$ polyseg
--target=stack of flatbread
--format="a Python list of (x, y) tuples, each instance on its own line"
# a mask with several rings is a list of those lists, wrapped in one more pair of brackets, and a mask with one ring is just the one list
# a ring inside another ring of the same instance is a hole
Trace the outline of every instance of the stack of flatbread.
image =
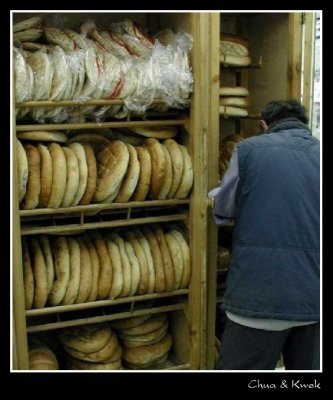
[(168, 332), (168, 318), (166, 313), (159, 313), (161, 314), (148, 315), (121, 320), (112, 322), (112, 328), (116, 330), (120, 340), (123, 350), (123, 357), (124, 365), (130, 369), (147, 369), (159, 367), (163, 369), (163, 364), (167, 361), (173, 341), (172, 337)]
[(220, 42), (220, 61), (223, 65), (236, 67), (238, 66), (242, 67), (247, 66), (251, 64), (251, 59), (249, 55), (249, 49), (248, 41), (242, 37), (236, 35), (228, 34), (222, 34)]
[(104, 299), (114, 299), (120, 297), (129, 297), (151, 293), (169, 292), (174, 290), (187, 288), (190, 282), (191, 272), (190, 250), (184, 232), (178, 227), (167, 228), (155, 223), (154, 225), (127, 228), (120, 231), (102, 232), (93, 230), (83, 234), (69, 235), (38, 235), (22, 239), (22, 251), (26, 309), (39, 308), (50, 306), (77, 304)]
[(58, 370), (59, 366), (57, 358), (55, 354), (51, 348), (47, 345), (43, 343), (34, 343), (29, 346), (29, 370)]
[[(42, 20), (38, 17), (19, 22), (14, 27), (14, 40), (19, 49), (15, 51), (16, 98), (17, 102), (32, 100), (75, 100), (79, 103), (88, 99), (124, 99), (124, 105), (106, 106), (93, 106), (21, 109), (17, 114), (18, 119), (29, 113), (37, 122), (51, 121), (58, 123), (69, 119), (73, 121), (83, 122), (85, 117), (89, 115), (97, 119), (104, 117), (125, 118), (130, 110), (140, 115), (150, 108), (155, 97), (165, 98), (165, 107), (175, 106), (184, 107), (188, 105), (188, 99), (192, 90), (193, 76), (189, 65), (188, 50), (183, 50), (181, 46), (160, 46), (155, 50), (155, 40), (130, 19), (111, 25), (111, 30), (99, 31), (91, 20), (82, 24), (80, 33), (70, 29), (61, 29), (47, 25), (40, 29), (35, 28)], [(36, 42), (38, 37), (29, 36), (29, 32), (43, 34), (43, 43)]]
[[(60, 132), (23, 132), (17, 135), (23, 140), (29, 140), (24, 146), (17, 139), (17, 164), (20, 208), (24, 209), (47, 208), (56, 208), (90, 204), (96, 189), (97, 179), (97, 166), (93, 148), (89, 143), (72, 143), (68, 146), (61, 146), (67, 139), (66, 135)], [(33, 141), (40, 142), (33, 146)]]
[(246, 108), (250, 105), (249, 104), (248, 98), (249, 94), (248, 89), (243, 87), (221, 87), (220, 92), (219, 111), (221, 115), (232, 117), (245, 117), (249, 114)]
[(118, 370), (122, 369), (122, 349), (119, 345), (117, 335), (111, 327), (109, 323), (100, 323), (98, 324), (92, 324), (73, 328), (69, 328), (62, 330), (58, 337), (63, 346), (67, 356), (67, 368), (70, 370)]

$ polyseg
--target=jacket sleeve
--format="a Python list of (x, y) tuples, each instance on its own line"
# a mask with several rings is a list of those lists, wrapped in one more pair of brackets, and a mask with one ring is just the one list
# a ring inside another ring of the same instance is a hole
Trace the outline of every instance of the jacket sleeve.
[(222, 179), (220, 186), (216, 188), (211, 190), (208, 195), (210, 198), (214, 198), (215, 202), (213, 212), (214, 218), (217, 225), (222, 225), (229, 222), (234, 216), (235, 206), (235, 198), (239, 180), (238, 156), (237, 147), (235, 147), (230, 160), (229, 166)]

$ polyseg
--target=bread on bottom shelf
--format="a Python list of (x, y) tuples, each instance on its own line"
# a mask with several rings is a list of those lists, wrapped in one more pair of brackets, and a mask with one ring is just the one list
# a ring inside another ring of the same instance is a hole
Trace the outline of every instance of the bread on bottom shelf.
[(29, 352), (29, 370), (58, 370), (59, 366), (58, 361), (54, 353), (48, 346), (35, 344), (30, 347)]

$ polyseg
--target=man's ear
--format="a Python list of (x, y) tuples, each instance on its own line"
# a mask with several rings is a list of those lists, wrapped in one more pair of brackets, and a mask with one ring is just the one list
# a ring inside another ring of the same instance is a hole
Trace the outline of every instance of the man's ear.
[(265, 132), (268, 130), (269, 126), (267, 124), (265, 120), (260, 120), (260, 124), (262, 128)]

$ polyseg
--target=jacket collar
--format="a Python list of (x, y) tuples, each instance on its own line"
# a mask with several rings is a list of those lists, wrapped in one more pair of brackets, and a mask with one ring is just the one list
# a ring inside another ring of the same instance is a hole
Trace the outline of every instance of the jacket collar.
[(312, 134), (308, 126), (296, 118), (284, 118), (273, 123), (265, 133), (271, 133), (284, 130), (295, 129), (300, 129), (308, 131), (308, 132), (311, 136)]

